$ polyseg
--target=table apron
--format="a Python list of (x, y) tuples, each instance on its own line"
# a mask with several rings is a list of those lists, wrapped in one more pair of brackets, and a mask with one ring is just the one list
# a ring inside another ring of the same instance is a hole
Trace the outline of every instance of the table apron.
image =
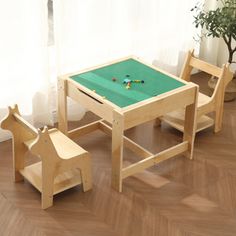
[(124, 122), (124, 128), (125, 130), (143, 123), (154, 119), (158, 117), (160, 117), (171, 111), (179, 109), (179, 108), (183, 108), (195, 102), (195, 99), (196, 87), (189, 87), (186, 89), (184, 89), (175, 93), (155, 99), (146, 103), (141, 106), (138, 106), (132, 109), (123, 112)]
[(88, 94), (83, 93), (81, 90), (74, 85), (70, 83), (68, 83), (67, 90), (67, 96), (78, 102), (85, 107), (91, 111), (95, 114), (109, 122), (112, 123), (113, 117), (113, 112), (114, 108), (110, 106), (109, 105), (95, 99)]

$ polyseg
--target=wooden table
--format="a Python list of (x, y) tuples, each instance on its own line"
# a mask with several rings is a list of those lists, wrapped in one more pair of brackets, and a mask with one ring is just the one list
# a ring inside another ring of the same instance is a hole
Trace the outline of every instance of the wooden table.
[[(86, 134), (95, 130), (99, 129), (112, 136), (112, 187), (118, 191), (122, 192), (122, 180), (134, 174), (179, 154), (183, 153), (187, 157), (192, 158), (193, 154), (194, 140), (195, 136), (196, 106), (198, 90), (198, 86), (192, 83), (189, 83), (145, 63), (134, 57), (128, 57), (82, 71), (60, 76), (58, 80), (58, 115), (59, 129), (71, 138)], [(183, 141), (180, 143), (157, 154), (153, 154), (130, 139), (124, 136), (124, 131), (130, 128), (162, 116), (167, 113), (182, 107), (186, 107), (186, 120), (184, 128)], [(67, 112), (67, 96), (78, 102), (101, 118), (100, 120), (79, 128), (68, 131)], [(124, 145), (144, 159), (127, 167), (123, 168), (123, 149)], [(130, 88), (126, 88), (126, 82), (130, 80)]]

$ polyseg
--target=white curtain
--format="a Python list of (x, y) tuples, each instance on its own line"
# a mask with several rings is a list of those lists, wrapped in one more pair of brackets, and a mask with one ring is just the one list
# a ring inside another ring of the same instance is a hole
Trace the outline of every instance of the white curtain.
[[(0, 121), (7, 113), (7, 106), (17, 103), (23, 115), (30, 117), (30, 121), (34, 123), (51, 123), (49, 102), (50, 96), (49, 90), (50, 88), (49, 83), (50, 84), (48, 73), (48, 59), (47, 36), (48, 31), (47, 24), (47, 0), (42, 0), (38, 1), (34, 0), (6, 0), (8, 1), (0, 0), (0, 27), (1, 31), (0, 42)], [(5, 139), (10, 135), (6, 132), (0, 129), (0, 141)]]
[[(37, 125), (44, 124), (52, 124), (52, 115), (56, 108), (56, 89), (55, 82), (58, 75), (79, 70), (114, 59), (132, 54), (142, 58), (146, 61), (175, 74), (179, 73), (185, 51), (194, 46), (193, 36), (195, 29), (192, 23), (194, 19), (190, 10), (198, 0), (180, 0), (176, 1), (166, 0), (53, 0), (54, 12), (54, 33), (55, 45), (49, 48), (47, 44), (48, 27), (47, 16), (47, 0), (0, 0), (1, 4), (0, 11), (0, 25), (1, 29), (0, 46), (0, 120), (6, 113), (6, 107), (15, 103), (19, 104), (20, 109), (23, 114), (30, 117), (32, 122)], [(69, 111), (71, 119), (79, 119), (84, 115), (85, 109), (70, 101)], [(0, 129), (0, 140), (5, 139), (4, 132)]]
[(165, 0), (166, 1), (158, 0), (140, 0), (138, 4), (138, 12), (136, 16), (137, 28), (135, 36), (134, 34), (135, 42), (135, 48), (134, 52), (148, 61), (151, 62), (158, 67), (163, 69), (175, 75), (179, 75), (186, 52), (194, 47), (197, 54), (199, 45), (193, 40), (196, 30), (192, 23), (194, 19), (192, 14), (191, 9), (199, 0), (181, 0), (177, 1)]
[(195, 28), (193, 25), (193, 16), (190, 10), (198, 0), (180, 0), (176, 1), (166, 0), (98, 0), (66, 0), (58, 0), (54, 2), (55, 17), (56, 47), (59, 68), (61, 73), (75, 71), (113, 59), (133, 54), (142, 58), (147, 61), (165, 69), (175, 74), (178, 74), (184, 57), (184, 52), (196, 45), (193, 39)]
[[(202, 59), (209, 62), (210, 63), (217, 65), (218, 60), (218, 56), (220, 47), (220, 40), (217, 38), (207, 37), (209, 38), (202, 38), (200, 49), (200, 55), (201, 59)], [(213, 10), (217, 8), (219, 6), (220, 2), (221, 1), (211, 0), (205, 0), (204, 5), (204, 10), (208, 11), (209, 10)], [(203, 32), (204, 34), (204, 31)]]

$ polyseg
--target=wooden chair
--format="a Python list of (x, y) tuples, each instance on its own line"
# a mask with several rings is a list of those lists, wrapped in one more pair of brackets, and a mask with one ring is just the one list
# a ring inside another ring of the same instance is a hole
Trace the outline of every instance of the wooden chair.
[[(23, 178), (27, 179), (33, 186), (41, 192), (42, 196), (42, 208), (45, 209), (53, 205), (53, 195), (82, 183), (83, 185), (83, 190), (86, 191), (92, 188), (91, 167), (91, 162), (89, 153), (83, 149), (58, 130), (56, 129), (52, 129), (48, 130), (48, 127), (44, 127), (43, 131), (35, 129), (34, 127), (22, 118), (16, 105), (14, 108), (9, 107), (9, 113), (5, 119), (1, 123), (1, 127), (11, 131), (13, 135), (13, 152), (14, 174), (14, 180), (17, 182), (23, 180)], [(28, 150), (41, 158), (41, 161), (25, 167), (25, 162), (24, 158), (25, 154)]]
[[(213, 93), (211, 97), (199, 92), (198, 98), (197, 115), (197, 123), (196, 132), (200, 131), (214, 125), (214, 132), (220, 131), (222, 126), (223, 110), (224, 97), (225, 89), (227, 85), (233, 77), (232, 73), (229, 69), (229, 64), (223, 65), (222, 68), (212, 65), (195, 57), (194, 56), (193, 51), (189, 51), (186, 58), (180, 77), (182, 80), (190, 81), (190, 77), (192, 69), (195, 68), (199, 70), (207, 73), (213, 76), (218, 78), (218, 80)], [(164, 121), (175, 128), (182, 132), (184, 127), (183, 127), (185, 116), (185, 110), (183, 109), (172, 112), (161, 118)], [(212, 113), (210, 112), (214, 112), (214, 119), (210, 118), (207, 114)], [(160, 120), (157, 120), (156, 125), (160, 124)]]

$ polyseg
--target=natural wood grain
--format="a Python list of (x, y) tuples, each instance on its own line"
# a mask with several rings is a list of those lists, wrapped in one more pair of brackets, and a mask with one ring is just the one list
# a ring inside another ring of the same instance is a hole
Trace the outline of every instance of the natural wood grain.
[[(222, 132), (215, 134), (211, 133), (212, 127), (197, 134), (195, 140), (194, 159), (190, 160), (181, 156), (168, 160), (159, 164), (123, 181), (123, 192), (119, 193), (110, 188), (111, 180), (111, 137), (98, 130), (74, 140), (86, 150), (90, 152), (92, 157), (93, 177), (93, 190), (82, 194), (81, 186), (75, 187), (54, 197), (54, 206), (43, 212), (40, 207), (40, 194), (27, 182), (12, 183), (12, 152), (10, 140), (0, 144), (0, 235), (23, 236), (75, 236), (79, 235), (88, 236), (197, 236), (236, 236), (236, 136), (236, 101), (229, 103), (225, 103)], [(166, 125), (153, 128), (153, 122), (149, 122), (125, 131), (125, 135), (130, 139), (138, 143), (154, 154), (182, 141), (182, 134), (176, 130)], [(70, 129), (94, 121), (94, 116), (88, 112), (82, 121), (70, 123)], [(125, 148), (124, 153), (124, 160), (131, 164), (137, 161), (138, 156)], [(204, 84), (208, 81), (199, 79), (195, 74), (193, 82), (200, 82), (201, 88), (205, 89)], [(31, 162), (26, 155), (26, 163)]]
[[(116, 105), (110, 101), (95, 93), (70, 77), (72, 74), (63, 75), (59, 79), (59, 96), (58, 101), (62, 103), (58, 106), (59, 122), (59, 130), (62, 126), (62, 132), (69, 135), (71, 138), (91, 132), (99, 128), (107, 133), (109, 131), (109, 127), (100, 122), (100, 125), (96, 122), (85, 126), (68, 131), (67, 124), (63, 125), (63, 121), (67, 123), (66, 104), (66, 98), (67, 96), (73, 99), (104, 120), (112, 125), (112, 187), (121, 193), (122, 189), (122, 182), (124, 177), (130, 175), (125, 173), (122, 177), (122, 171), (124, 140), (125, 138), (126, 147), (130, 147), (135, 152), (140, 153), (142, 157), (151, 158), (155, 160), (156, 156), (146, 150), (123, 136), (124, 131), (131, 128), (154, 119), (162, 116), (178, 108), (186, 107), (183, 142), (185, 149), (181, 149), (188, 157), (193, 158), (193, 152), (195, 131), (196, 115), (197, 97), (196, 95), (199, 87), (192, 83), (189, 83), (167, 73), (163, 72), (165, 74), (172, 77), (172, 79), (181, 81), (185, 85), (156, 96), (152, 97), (122, 108)], [(149, 165), (145, 165), (145, 161), (139, 162), (138, 161), (136, 166), (131, 165), (130, 173), (135, 173), (138, 171), (143, 170), (145, 166), (149, 168), (151, 163), (155, 164), (157, 161), (147, 160)], [(180, 153), (173, 149), (171, 149), (172, 157)], [(145, 64), (148, 66), (156, 70), (160, 70), (153, 66)], [(62, 83), (65, 89), (61, 89), (61, 85)], [(106, 65), (111, 65), (115, 62), (111, 62)], [(176, 150), (180, 149), (176, 144)], [(187, 140), (188, 145), (184, 145)]]
[(112, 178), (111, 183), (113, 188), (121, 193), (122, 189), (122, 175), (123, 155), (123, 146), (124, 140), (123, 142), (124, 124), (124, 118), (121, 113), (117, 112), (119, 111), (114, 111), (113, 115), (113, 119), (114, 119), (112, 127), (113, 131), (112, 132)]
[[(202, 116), (208, 115), (214, 111), (215, 116), (214, 121), (214, 131), (219, 132), (222, 127), (223, 112), (224, 98), (225, 90), (227, 85), (233, 77), (233, 73), (229, 70), (229, 64), (223, 65), (222, 68), (212, 65), (204, 61), (194, 57), (193, 51), (187, 53), (185, 62), (180, 77), (186, 81), (190, 81), (190, 74), (193, 69), (197, 69), (216, 77), (217, 79), (217, 83), (214, 90), (212, 96), (206, 96), (205, 94), (199, 93), (199, 97), (197, 107), (197, 126), (196, 133), (204, 129), (208, 128), (211, 123), (211, 119), (208, 119), (208, 122), (205, 122), (206, 118), (202, 119)], [(180, 131), (184, 130), (183, 126), (181, 125), (180, 118), (184, 116), (184, 108), (179, 110), (162, 117), (161, 119)], [(160, 124), (159, 120), (156, 125)], [(174, 116), (177, 112), (177, 117)]]
[[(13, 108), (9, 107), (8, 115), (5, 117), (1, 123), (1, 128), (12, 131), (13, 141), (13, 148), (15, 155), (13, 155), (13, 160), (15, 172), (15, 181), (19, 181), (23, 179), (23, 177), (29, 181), (35, 188), (41, 192), (42, 198), (42, 208), (45, 209), (53, 205), (53, 195), (73, 187), (83, 182), (83, 189), (86, 191), (92, 188), (91, 165), (90, 157), (89, 153), (82, 148), (57, 129), (49, 129), (45, 126), (42, 132), (40, 129), (37, 130), (20, 115), (17, 105)], [(26, 165), (24, 159), (27, 151), (29, 151), (42, 159), (37, 164)]]
[(68, 130), (67, 113), (67, 96), (68, 90), (66, 82), (64, 78), (59, 77), (58, 80), (58, 86), (57, 84), (58, 90), (58, 126), (59, 130), (65, 134), (67, 134)]

